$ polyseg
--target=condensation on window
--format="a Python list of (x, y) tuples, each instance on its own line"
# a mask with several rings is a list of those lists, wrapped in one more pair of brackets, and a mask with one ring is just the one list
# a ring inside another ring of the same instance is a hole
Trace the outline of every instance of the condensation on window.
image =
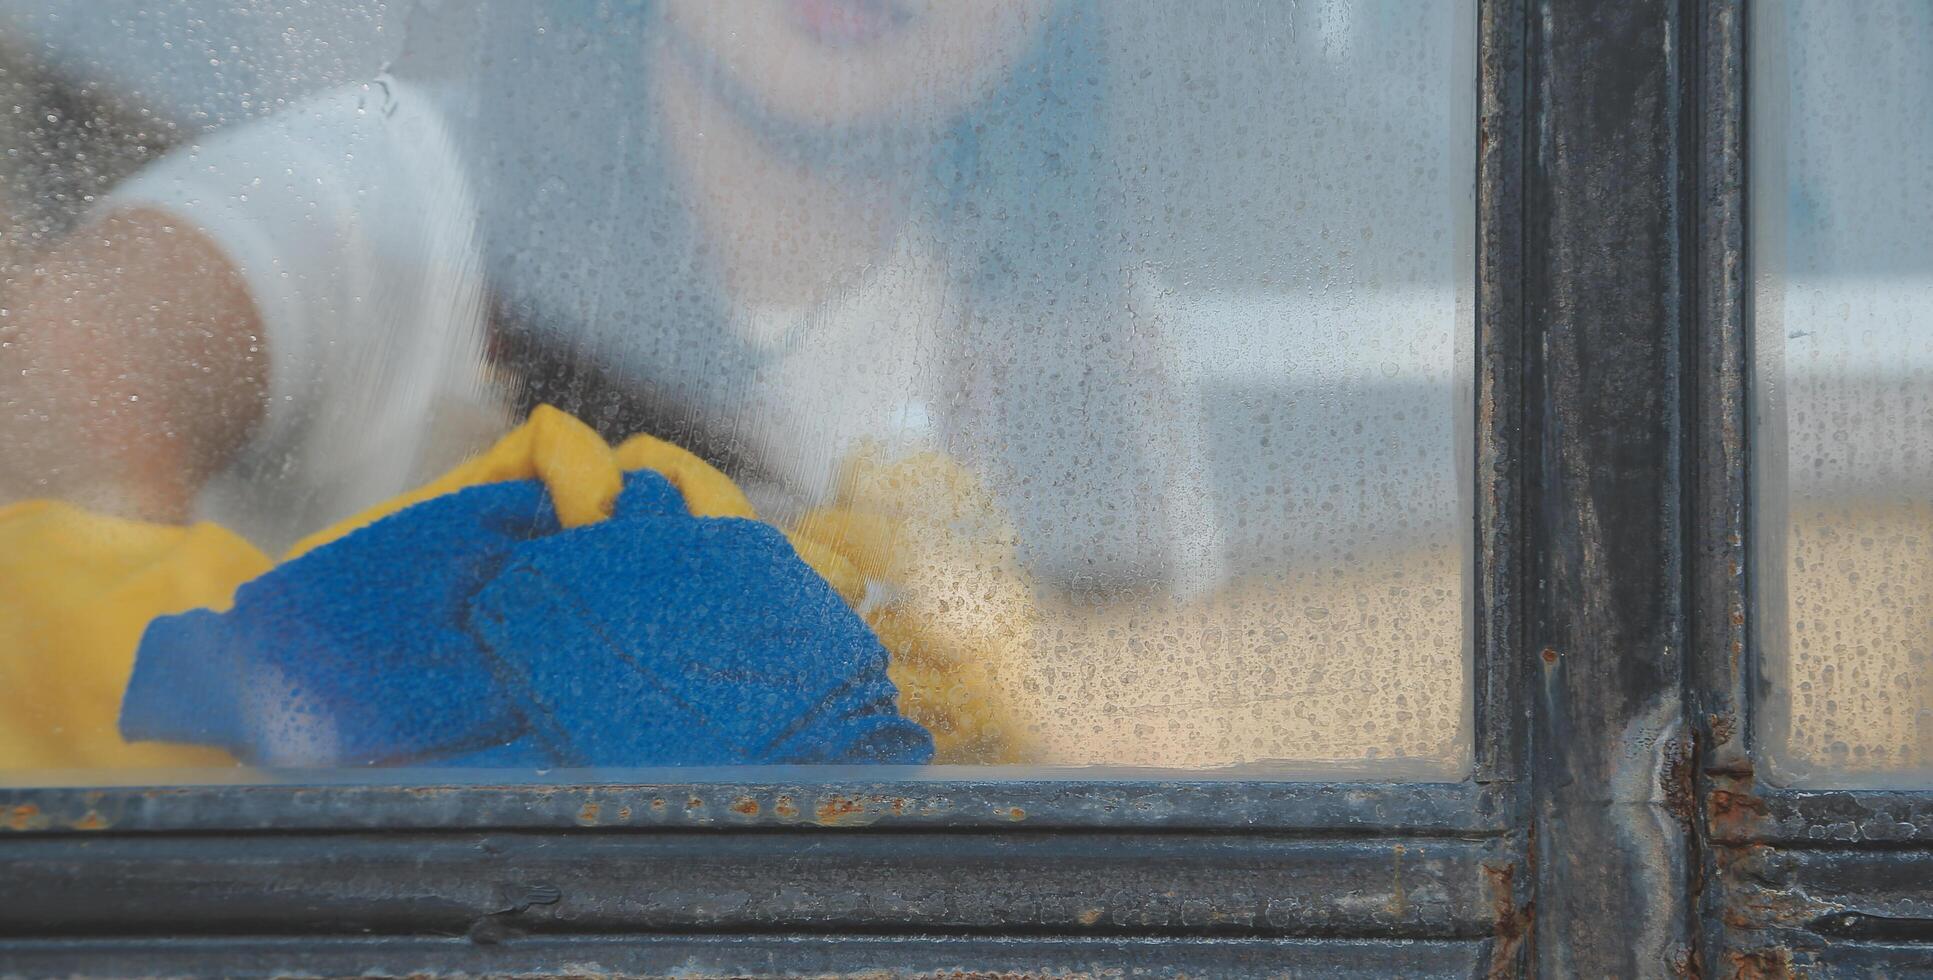
[(1475, 1), (746, 0), (423, 0), (375, 5), (345, 0), (0, 0), (7, 278), (0, 286), (0, 692), (0, 770), (431, 765), (534, 769), (824, 763), (1153, 767), (1294, 776), (1459, 779), (1470, 759)]
[(1933, 8), (1914, 0), (1844, 4), (1819, 1), (1769, 3), (1754, 10), (1752, 43), (1751, 194), (1755, 376), (1755, 567), (1764, 698), (1757, 737), (1777, 780), (1819, 787), (1925, 785), (1933, 776), (1933, 118), (1926, 110), (1933, 91)]

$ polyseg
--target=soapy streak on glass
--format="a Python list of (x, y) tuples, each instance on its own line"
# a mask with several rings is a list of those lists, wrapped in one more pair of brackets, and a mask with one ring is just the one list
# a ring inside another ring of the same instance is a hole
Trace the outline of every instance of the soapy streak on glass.
[(1762, 670), (1771, 692), (1759, 715), (1758, 740), (1776, 781), (1811, 787), (1924, 787), (1933, 776), (1933, 162), (1933, 46), (1933, 9), (1913, 0), (1847, 4), (1793, 1), (1755, 7), (1753, 20), (1752, 203), (1754, 280), (1756, 564)]
[[(928, 439), (978, 475), (1014, 527), (1034, 613), (1001, 681), (1047, 765), (1276, 766), (1278, 771), (1453, 778), (1466, 771), (1469, 749), (1470, 406), (1475, 17), (1472, 3), (1363, 2), (1284, 7), (1264, 0), (1187, 4), (1039, 2), (1067, 32), (1037, 57), (1076, 108), (1054, 122), (1091, 131), (1030, 131), (993, 104), (960, 109), (994, 137), (949, 145), (932, 180), (982, 165), (988, 183), (888, 197), (919, 232), (863, 261), (869, 273), (817, 284), (831, 298), (793, 326), (731, 321), (777, 354), (749, 376), (668, 380), (679, 393), (711, 387), (738, 401), (685, 409), (719, 416), (742, 445), (771, 447), (759, 465), (735, 471), (768, 516), (793, 519), (821, 497), (860, 420), (882, 420), (915, 446)], [(332, 23), (272, 3), (152, 8), (123, 1), (86, 7), (106, 29), (81, 32), (79, 3), (2, 0), (0, 7), (47, 65), (176, 121), (197, 141), (359, 76), (403, 48), (401, 18), (339, 7)], [(631, 274), (628, 253), (562, 265), (553, 241), (510, 247), (491, 273), (536, 276), (532, 304), (589, 295), (575, 310), (600, 326), (636, 324), (606, 281)], [(814, 363), (812, 335), (885, 308), (912, 320), (877, 364), (833, 350)], [(848, 168), (899, 167), (919, 125), (852, 129), (810, 149)], [(785, 375), (784, 361), (854, 370), (849, 390), (886, 392), (879, 405), (846, 406)], [(582, 206), (574, 186), (617, 186), (595, 171), (537, 174), (528, 216)], [(973, 589), (985, 564), (972, 557), (960, 570), (934, 569), (920, 582), (930, 611)], [(526, 97), (594, 104), (611, 75), (516, 85)], [(510, 420), (468, 426), (438, 417), (431, 451), (475, 449)], [(754, 105), (759, 124), (783, 135), (822, 106)], [(575, 342), (574, 353), (624, 360), (628, 336), (592, 332)], [(582, 212), (587, 239), (637, 248), (643, 236), (600, 229), (595, 208)], [(597, 137), (633, 149), (648, 137), (614, 117)], [(331, 45), (265, 43), (284, 21)], [(945, 78), (916, 77), (912, 97), (944, 101)], [(241, 497), (260, 491), (261, 469), (226, 476)], [(860, 80), (851, 91), (847, 110), (876, 97)], [(549, 163), (585, 147), (538, 146)], [(991, 78), (988, 100), (1016, 97)], [(948, 624), (970, 637), (987, 624)]]

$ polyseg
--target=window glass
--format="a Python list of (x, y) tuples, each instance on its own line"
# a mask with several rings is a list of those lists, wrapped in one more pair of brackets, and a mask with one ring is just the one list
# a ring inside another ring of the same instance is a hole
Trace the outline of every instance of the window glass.
[(1751, 135), (1752, 257), (1755, 270), (1757, 571), (1764, 678), (1771, 695), (1761, 715), (1760, 741), (1781, 776), (1807, 785), (1924, 784), (1933, 776), (1933, 480), (1933, 120), (1926, 110), (1933, 91), (1933, 7), (1917, 0), (1841, 2), (1778, 2), (1754, 8)]
[(348, 0), (0, 0), (10, 115), (1, 118), (0, 203), (9, 231), (0, 308), (0, 769), (431, 765), (526, 768), (822, 763), (1246, 767), (1260, 773), (1456, 779), (1468, 768), (1475, 3), (940, 0), (429, 0), (376, 6)]

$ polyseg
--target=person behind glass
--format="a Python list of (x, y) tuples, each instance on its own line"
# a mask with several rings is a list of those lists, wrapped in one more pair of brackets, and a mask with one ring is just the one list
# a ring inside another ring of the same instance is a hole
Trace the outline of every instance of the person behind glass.
[(109, 194), (85, 228), (47, 256), (14, 302), (10, 339), (23, 369), (4, 372), (8, 496), (58, 496), (151, 519), (215, 519), (271, 549), (418, 483), (483, 447), (539, 402), (571, 410), (612, 439), (647, 431), (701, 452), (746, 485), (761, 511), (783, 519), (826, 499), (841, 461), (861, 442), (938, 447), (1007, 482), (1050, 488), (1011, 508), (1036, 562), (1077, 587), (1145, 576), (1161, 563), (1163, 514), (1125, 515), (1152, 442), (1125, 408), (1159, 359), (1119, 318), (1118, 286), (1098, 248), (1095, 7), (1084, 0), (828, 0), (511, 3), (506, 0), (444, 0), (420, 5), (390, 72), (180, 148)]

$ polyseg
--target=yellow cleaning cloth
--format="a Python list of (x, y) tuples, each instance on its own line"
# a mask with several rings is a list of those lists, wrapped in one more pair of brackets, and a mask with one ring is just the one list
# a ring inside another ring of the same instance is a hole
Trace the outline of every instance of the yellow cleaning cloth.
[(990, 764), (1028, 761), (1029, 739), (1010, 708), (1012, 690), (1039, 623), (1028, 580), (1017, 559), (1017, 536), (1001, 508), (974, 476), (950, 458), (931, 451), (893, 459), (877, 447), (864, 447), (845, 463), (833, 504), (808, 514), (790, 536), (809, 564), (808, 546), (836, 556), (862, 580), (877, 583), (890, 601), (858, 607), (892, 655), (888, 673), (900, 691), (900, 711), (933, 733), (937, 762)]
[[(52, 501), (30, 501), (0, 509), (0, 769), (184, 767), (233, 764), (225, 754), (204, 748), (125, 742), (118, 735), (117, 714), (141, 633), (150, 619), (199, 607), (226, 609), (239, 585), (270, 569), (273, 562), (243, 539), (215, 525), (165, 526), (105, 517)], [(1012, 634), (1027, 627), (1030, 609), (996, 510), (964, 471), (935, 455), (889, 465), (865, 457), (850, 466), (836, 507), (817, 513), (788, 535), (801, 557), (866, 617), (889, 649), (902, 712), (934, 733), (940, 762), (992, 762), (1018, 759), (1017, 733), (998, 706), (999, 663), (1020, 649)], [(420, 488), (384, 502), (298, 542), (285, 558), (292, 559), (418, 502), (470, 486), (516, 479), (543, 480), (564, 527), (582, 526), (608, 517), (626, 470), (653, 469), (677, 486), (694, 516), (756, 517), (746, 497), (730, 479), (692, 453), (649, 436), (635, 436), (613, 450), (586, 424), (549, 406), (542, 406), (489, 450)], [(866, 608), (869, 578), (904, 599)], [(928, 550), (919, 558), (899, 555), (907, 548)], [(972, 590), (953, 602), (953, 589)]]
[(117, 714), (141, 634), (151, 619), (200, 607), (226, 610), (238, 585), (268, 570), (273, 563), (245, 540), (215, 525), (166, 526), (95, 515), (57, 501), (28, 501), (0, 509), (0, 769), (206, 767), (234, 763), (220, 750), (153, 743), (126, 743), (118, 733)]

